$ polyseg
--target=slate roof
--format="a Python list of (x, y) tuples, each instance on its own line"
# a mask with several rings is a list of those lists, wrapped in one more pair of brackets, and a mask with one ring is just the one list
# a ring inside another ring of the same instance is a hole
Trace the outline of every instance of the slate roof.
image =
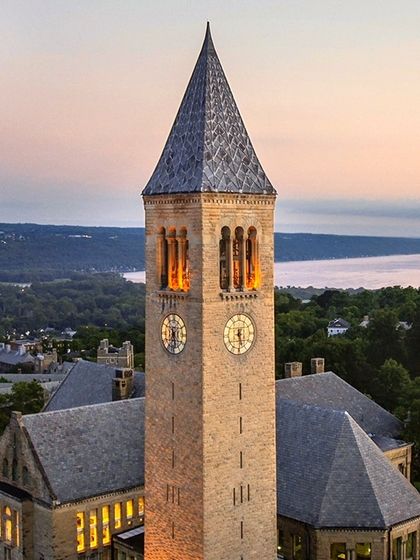
[(349, 329), (351, 326), (349, 322), (341, 318), (337, 318), (329, 322), (328, 327), (329, 328), (342, 328)]
[(277, 395), (277, 479), (278, 513), (309, 524), (317, 528), (332, 528), (336, 527), (384, 529), (403, 521), (420, 516), (420, 495), (404, 476), (397, 470), (347, 412), (331, 410), (282, 399)]
[(144, 398), (140, 398), (23, 416), (23, 424), (30, 438), (32, 446), (42, 465), (57, 500), (63, 503), (132, 487), (144, 485)]
[(402, 429), (402, 424), (398, 419), (332, 372), (316, 374), (299, 377), (277, 380), (277, 390), (282, 398), (297, 401), (304, 404), (311, 404), (339, 411), (347, 411), (367, 434), (394, 437), (400, 436)]
[(142, 194), (149, 195), (180, 193), (205, 192), (261, 194), (272, 194), (276, 192), (265, 174), (253, 148), (214, 47), (208, 24), (204, 42), (191, 78), (162, 154), (154, 171)]
[[(112, 380), (115, 376), (115, 367), (83, 360), (79, 360), (74, 365), (56, 391), (46, 405), (44, 411), (60, 410), (70, 408), (93, 404), (104, 403), (112, 401)], [(145, 377), (143, 372), (134, 372), (134, 392), (133, 397), (143, 397), (145, 394)]]
[(0, 363), (11, 365), (17, 365), (21, 363), (31, 363), (35, 361), (35, 359), (30, 353), (26, 352), (22, 355), (19, 350), (15, 351), (0, 350)]

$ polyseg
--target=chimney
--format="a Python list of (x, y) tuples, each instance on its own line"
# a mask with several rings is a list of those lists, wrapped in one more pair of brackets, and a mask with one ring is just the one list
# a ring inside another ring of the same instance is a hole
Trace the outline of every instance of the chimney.
[(23, 344), (19, 345), (19, 347), (18, 352), (20, 356), (23, 356), (26, 352), (26, 348), (24, 344)]
[(134, 386), (134, 374), (132, 369), (122, 368), (115, 370), (115, 376), (112, 382), (112, 400), (116, 401), (128, 399), (130, 398), (133, 392)]
[(109, 341), (108, 339), (104, 339), (100, 341), (100, 344), (99, 349), (104, 350), (106, 350), (109, 346)]
[(302, 376), (302, 363), (300, 362), (288, 362), (290, 363), (285, 363), (284, 368), (285, 378), (299, 377)]
[(0, 351), (4, 351), (5, 347), (5, 343), (0, 343)]
[(5, 349), (7, 353), (10, 353), (11, 351), (11, 346), (10, 344), (6, 344)]
[(317, 357), (319, 358), (312, 358), (311, 361), (311, 374), (325, 373), (325, 358), (321, 358)]

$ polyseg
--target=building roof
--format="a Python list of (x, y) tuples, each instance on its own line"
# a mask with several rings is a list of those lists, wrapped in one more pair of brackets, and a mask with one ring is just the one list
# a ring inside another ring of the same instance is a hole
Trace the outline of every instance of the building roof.
[(64, 503), (119, 490), (144, 485), (144, 398), (140, 398), (23, 416), (22, 421), (30, 440), (35, 453), (41, 463), (56, 500)]
[[(115, 367), (79, 359), (68, 373), (56, 391), (46, 405), (44, 411), (60, 410), (70, 408), (93, 404), (104, 403), (112, 401), (112, 381), (115, 377)], [(145, 377), (143, 372), (134, 372), (134, 390), (133, 397), (143, 397), (145, 394)]]
[(317, 528), (330, 528), (334, 527), (384, 529), (401, 522), (420, 515), (420, 495), (404, 476), (397, 470), (347, 412), (323, 408), (281, 398), (281, 393), (277, 393), (277, 490), (278, 514), (312, 525)]
[(11, 350), (9, 351), (5, 349), (0, 351), (0, 363), (11, 365), (17, 365), (23, 363), (32, 363), (36, 360), (29, 352), (21, 353), (18, 349), (17, 351)]
[(345, 320), (341, 318), (337, 318), (329, 322), (328, 327), (329, 328), (339, 328), (348, 329), (351, 327), (350, 323)]
[(306, 404), (311, 404), (339, 411), (347, 411), (367, 434), (394, 437), (400, 436), (402, 429), (402, 424), (398, 419), (332, 372), (322, 373), (278, 380), (277, 389), (282, 398)]
[(256, 155), (227, 81), (212, 41), (208, 24), (205, 39), (195, 67), (174, 123), (158, 163), (148, 183), (143, 191), (143, 195), (203, 192), (262, 194), (274, 194), (275, 190), (268, 179)]

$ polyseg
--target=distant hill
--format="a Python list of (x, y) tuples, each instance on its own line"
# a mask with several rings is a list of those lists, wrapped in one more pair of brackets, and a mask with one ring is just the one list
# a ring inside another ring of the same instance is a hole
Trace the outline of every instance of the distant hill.
[[(60, 278), (71, 277), (80, 272), (144, 270), (144, 228), (87, 227), (26, 224), (10, 224), (2, 223), (0, 227), (0, 281), (31, 282), (38, 280), (49, 280)], [(391, 255), (398, 254), (420, 254), (420, 239), (312, 234), (293, 234), (275, 233), (275, 261), (284, 261), (329, 259)]]

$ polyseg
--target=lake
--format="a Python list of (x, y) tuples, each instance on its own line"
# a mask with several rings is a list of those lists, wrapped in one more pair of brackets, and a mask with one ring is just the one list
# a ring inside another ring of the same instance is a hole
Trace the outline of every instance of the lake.
[[(356, 288), (363, 287), (369, 289), (375, 289), (394, 285), (420, 287), (420, 254), (415, 255), (404, 255), (328, 260), (276, 262), (274, 266), (275, 284), (284, 287), (288, 286), (303, 287), (312, 286), (318, 288), (328, 287), (333, 288)], [(124, 273), (126, 279), (133, 282), (145, 282), (145, 271), (134, 272)]]

